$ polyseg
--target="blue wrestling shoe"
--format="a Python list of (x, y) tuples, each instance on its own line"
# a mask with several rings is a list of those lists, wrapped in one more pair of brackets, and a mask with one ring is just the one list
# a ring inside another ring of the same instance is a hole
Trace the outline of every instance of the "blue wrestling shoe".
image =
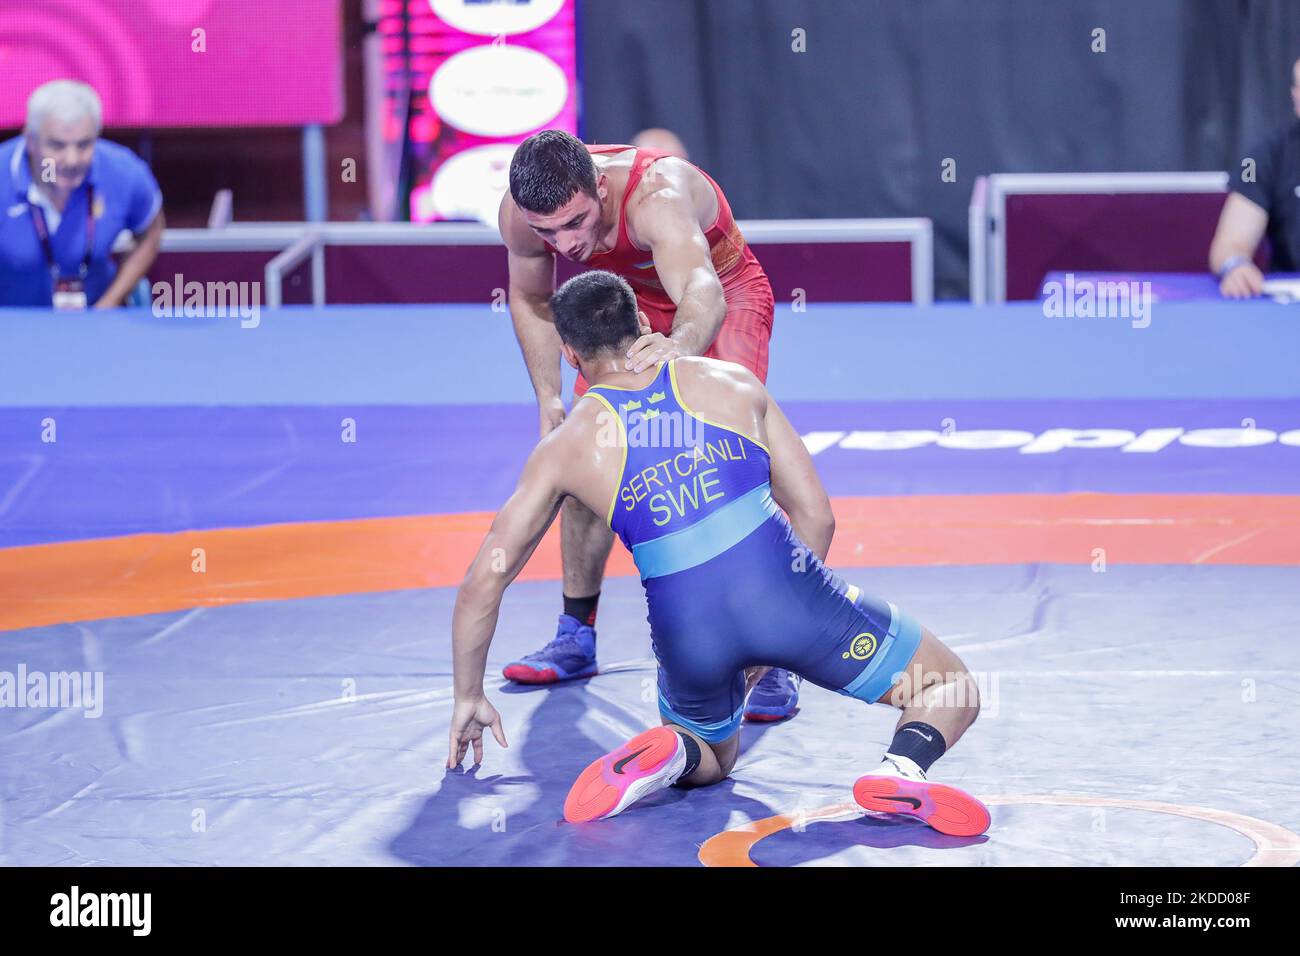
[(802, 678), (787, 670), (772, 668), (757, 683), (747, 698), (744, 717), (747, 721), (769, 722), (782, 720), (793, 716), (797, 710), (799, 688)]
[(546, 684), (592, 676), (597, 672), (595, 647), (596, 637), (595, 630), (569, 615), (560, 614), (556, 637), (541, 650), (509, 663), (502, 671), (507, 679), (525, 684)]

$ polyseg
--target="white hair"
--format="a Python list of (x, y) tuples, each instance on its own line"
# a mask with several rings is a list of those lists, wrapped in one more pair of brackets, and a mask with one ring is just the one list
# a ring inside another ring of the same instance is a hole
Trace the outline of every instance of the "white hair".
[(92, 119), (97, 134), (102, 130), (102, 105), (99, 96), (91, 86), (77, 81), (62, 79), (48, 82), (37, 88), (28, 99), (25, 133), (30, 136), (39, 133), (46, 119), (52, 116), (64, 122), (74, 122), (87, 116)]

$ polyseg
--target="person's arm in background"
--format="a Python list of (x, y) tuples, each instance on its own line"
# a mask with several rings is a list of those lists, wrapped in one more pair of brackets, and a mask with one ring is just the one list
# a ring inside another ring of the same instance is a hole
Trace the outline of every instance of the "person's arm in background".
[(514, 329), (538, 401), (540, 433), (543, 437), (564, 421), (565, 413), (561, 392), (561, 358), (560, 341), (549, 306), (549, 300), (555, 289), (555, 256), (512, 212), (513, 203), (507, 192), (500, 207), (498, 225), (508, 253), (508, 303)]
[(162, 193), (149, 167), (137, 157), (132, 156), (131, 166), (133, 173), (130, 183), (126, 214), (126, 226), (135, 237), (136, 245), (122, 262), (113, 281), (93, 307), (97, 309), (120, 307), (157, 258), (165, 225), (162, 207)]
[(450, 734), (447, 768), (458, 766), (472, 743), (477, 764), (482, 762), (482, 731), (489, 727), (502, 747), (507, 746), (499, 715), (485, 696), (483, 684), (488, 650), (495, 631), (504, 591), (526, 564), (559, 511), (564, 494), (559, 477), (568, 457), (557, 440), (562, 433), (553, 433), (538, 444), (525, 465), (514, 493), (498, 512), (457, 593), (452, 624), (454, 705)]
[(825, 561), (835, 531), (835, 520), (827, 494), (805, 445), (774, 399), (768, 394), (764, 420), (770, 453), (772, 495), (777, 504), (785, 511), (798, 537), (820, 560)]
[[(1269, 213), (1253, 201), (1236, 192), (1229, 192), (1210, 249), (1209, 263), (1211, 271), (1220, 278), (1220, 290), (1223, 296), (1230, 298), (1245, 298), (1260, 295), (1263, 287), (1263, 275), (1253, 261), (1253, 256), (1267, 229)], [(1223, 274), (1225, 265), (1230, 268)]]
[(165, 227), (165, 218), (160, 209), (141, 237), (137, 237), (135, 247), (122, 262), (112, 283), (93, 307), (97, 309), (115, 308), (121, 306), (141, 278), (145, 276), (157, 257)]
[(1210, 270), (1219, 278), (1221, 295), (1231, 298), (1253, 297), (1262, 293), (1263, 275), (1252, 260), (1256, 250), (1267, 229), (1270, 213), (1270, 197), (1276, 173), (1278, 151), (1281, 146), (1280, 138), (1275, 134), (1255, 143), (1243, 159), (1251, 162), (1229, 172), (1229, 190), (1210, 249), (1209, 260)]

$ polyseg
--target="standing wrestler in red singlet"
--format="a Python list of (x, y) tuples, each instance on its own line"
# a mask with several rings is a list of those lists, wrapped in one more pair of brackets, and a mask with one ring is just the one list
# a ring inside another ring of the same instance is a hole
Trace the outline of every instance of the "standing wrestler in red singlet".
[[(545, 436), (565, 419), (560, 370), (560, 343), (547, 302), (555, 290), (555, 254), (621, 275), (631, 284), (649, 328), (628, 353), (627, 368), (635, 372), (680, 355), (702, 355), (743, 365), (765, 382), (774, 305), (770, 282), (738, 229), (721, 188), (698, 167), (662, 152), (621, 145), (588, 146), (563, 131), (547, 130), (528, 138), (516, 150), (510, 168), (510, 190), (500, 206), (499, 228), (508, 250), (510, 313), (539, 404), (541, 434)], [(589, 676), (597, 672), (594, 623), (601, 582), (614, 537), (603, 519), (570, 497), (564, 502), (561, 535), (564, 607), (555, 639), (541, 650), (509, 663), (505, 677), (525, 683), (546, 683)], [(792, 715), (797, 705), (798, 677), (775, 668), (762, 676), (747, 700), (746, 718), (771, 721)], [(584, 394), (588, 384), (579, 376), (574, 395)]]

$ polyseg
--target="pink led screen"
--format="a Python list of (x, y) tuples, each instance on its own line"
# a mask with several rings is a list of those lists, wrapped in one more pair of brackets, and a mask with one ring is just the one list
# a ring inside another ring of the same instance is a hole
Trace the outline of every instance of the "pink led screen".
[(405, 135), (409, 150), (410, 218), (414, 221), (461, 219), (496, 221), (496, 208), (505, 189), (510, 158), (516, 145), (537, 130), (551, 127), (577, 133), (578, 97), (574, 0), (381, 0), (379, 24), (388, 84), (383, 135), (389, 144), (399, 143)]
[(343, 116), (342, 53), (342, 13), (340, 0), (7, 0), (0, 5), (0, 127), (21, 127), (28, 93), (45, 81), (57, 78), (79, 79), (95, 87), (104, 102), (106, 126), (142, 127), (333, 124)]

